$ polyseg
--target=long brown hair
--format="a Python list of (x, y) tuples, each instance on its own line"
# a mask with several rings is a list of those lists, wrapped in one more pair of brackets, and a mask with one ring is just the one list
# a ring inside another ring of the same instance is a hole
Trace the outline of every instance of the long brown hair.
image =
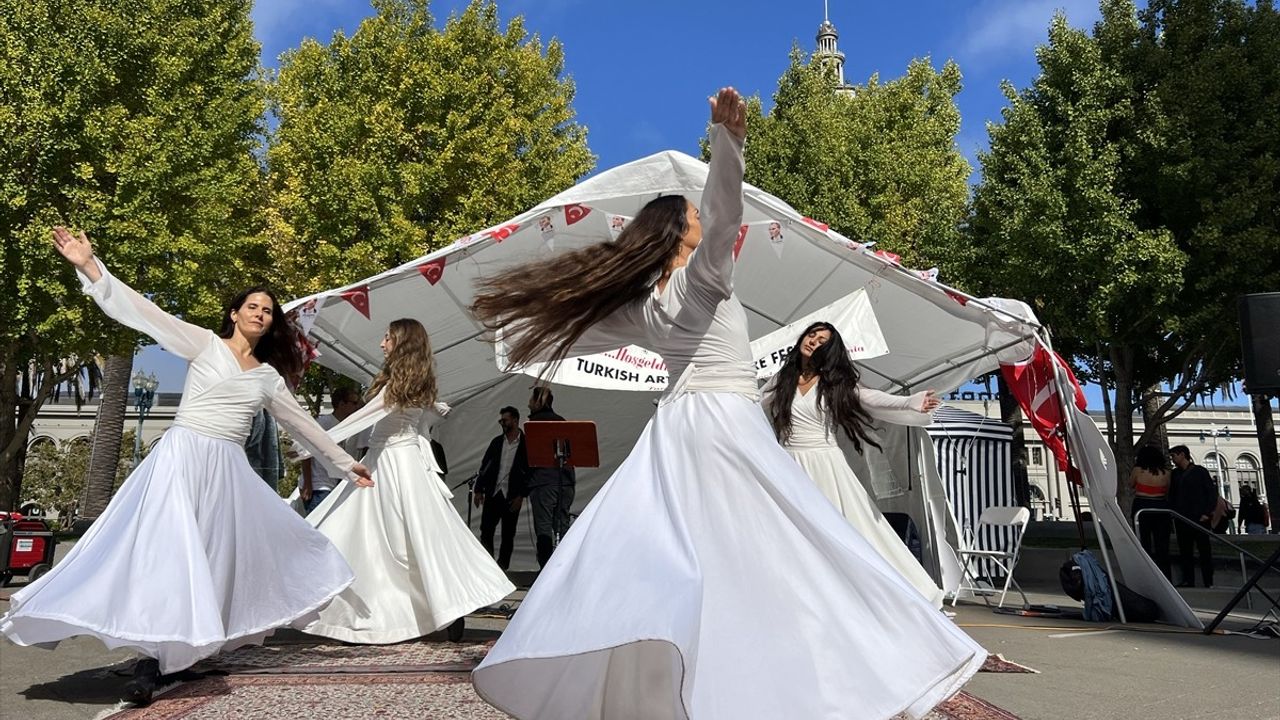
[[(646, 296), (677, 254), (688, 227), (687, 216), (688, 201), (681, 195), (667, 195), (648, 202), (613, 242), (603, 242), (557, 256), (550, 262), (540, 260), (521, 265), (478, 283), (471, 312), (491, 332), (515, 323), (521, 331), (509, 338), (507, 362), (518, 367), (535, 360), (561, 361), (586, 330), (619, 309)], [(552, 350), (548, 358), (543, 351)]]
[(860, 375), (852, 361), (840, 334), (830, 323), (820, 321), (811, 324), (801, 333), (787, 359), (776, 376), (774, 393), (765, 410), (779, 442), (786, 443), (790, 440), (793, 423), (792, 408), (803, 363), (800, 347), (809, 334), (817, 330), (826, 330), (831, 334), (828, 342), (816, 349), (810, 357), (810, 368), (819, 376), (818, 399), (819, 407), (825, 411), (828, 428), (832, 430), (843, 430), (859, 454), (863, 454), (863, 442), (877, 448), (881, 447), (867, 431), (873, 421), (862, 405), (857, 390)]
[(437, 384), (432, 351), (427, 331), (419, 321), (411, 319), (399, 319), (390, 323), (388, 333), (392, 342), (392, 349), (387, 355), (383, 368), (373, 380), (368, 395), (372, 398), (385, 389), (385, 403), (387, 407), (411, 408), (432, 406), (437, 398)]

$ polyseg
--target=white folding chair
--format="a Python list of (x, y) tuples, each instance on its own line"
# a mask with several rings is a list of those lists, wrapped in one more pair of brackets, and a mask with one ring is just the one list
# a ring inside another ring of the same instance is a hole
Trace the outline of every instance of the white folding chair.
[(997, 607), (1002, 607), (1011, 583), (1022, 596), (1024, 607), (1030, 606), (1025, 594), (1014, 578), (1014, 572), (1019, 556), (1023, 534), (1031, 514), (1027, 508), (1014, 506), (991, 506), (983, 511), (974, 530), (975, 547), (983, 535), (981, 531), (985, 527), (999, 528), (1004, 527), (1012, 528), (1014, 533), (1012, 549), (998, 550), (974, 548), (956, 551), (963, 574), (963, 578), (952, 599), (952, 606), (956, 606), (961, 590), (967, 590), (982, 597), (985, 603), (990, 606), (987, 596), (996, 592), (995, 588), (989, 585), (985, 587), (980, 586), (970, 567), (971, 561), (976, 560), (990, 562), (1005, 574), (1005, 580)]

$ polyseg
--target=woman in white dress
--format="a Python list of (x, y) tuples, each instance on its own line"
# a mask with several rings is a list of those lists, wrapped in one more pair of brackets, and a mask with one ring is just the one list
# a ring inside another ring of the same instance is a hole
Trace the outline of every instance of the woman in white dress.
[(918, 717), (958, 690), (985, 659), (985, 652), (918, 594), (832, 506), (778, 444), (760, 409), (744, 309), (733, 293), (733, 246), (741, 224), (745, 103), (731, 87), (712, 98), (711, 163), (699, 210), (680, 196), (660, 197), (646, 205), (615, 241), (555, 256), (553, 266), (529, 264), (482, 283), (472, 309), (491, 328), (505, 327), (510, 359), (516, 365), (639, 344), (662, 354), (674, 381), (634, 449), (576, 520), (509, 625), (472, 677), (482, 698), (519, 719), (644, 718), (663, 719), (888, 718), (902, 712)]
[(901, 397), (861, 386), (858, 371), (851, 360), (839, 332), (828, 322), (816, 322), (807, 327), (796, 342), (796, 349), (764, 389), (763, 407), (777, 438), (829, 500), (878, 552), (936, 607), (941, 608), (943, 593), (889, 524), (847, 462), (835, 438), (843, 431), (860, 454), (864, 443), (879, 447), (868, 431), (873, 419), (898, 424), (929, 425), (932, 411), (941, 403), (931, 390)]
[(20, 645), (53, 644), (76, 635), (96, 636), (110, 648), (131, 647), (145, 655), (125, 693), (127, 700), (147, 702), (158, 673), (174, 673), (222, 650), (262, 641), (276, 627), (305, 622), (353, 580), (351, 570), (333, 545), (281, 502), (248, 464), (242, 445), (253, 417), (262, 406), (334, 471), (369, 485), (369, 471), (337, 446), (295, 401), (282, 376), (301, 372), (292, 331), (273, 297), (261, 287), (242, 292), (228, 307), (219, 334), (184, 322), (166, 313), (108, 273), (94, 255), (86, 236), (54, 230), (56, 248), (76, 267), (85, 290), (111, 318), (150, 337), (190, 363), (181, 402), (171, 428), (127, 480), (88, 531), (49, 573), (13, 595), (9, 611), (0, 621), (0, 631)]
[(371, 427), (369, 451), (363, 461), (371, 468), (375, 485), (367, 491), (344, 488), (329, 495), (307, 519), (334, 543), (355, 570), (356, 581), (336, 598), (305, 631), (352, 643), (385, 644), (416, 638), (448, 626), (451, 640), (461, 640), (465, 614), (500, 601), (516, 589), (448, 501), (453, 496), (441, 478), (430, 444), (430, 425), (449, 410), (438, 401), (431, 349), (426, 329), (414, 319), (392, 321), (382, 343), (386, 363), (370, 387), (371, 401), (329, 431), (329, 437), (337, 442)]

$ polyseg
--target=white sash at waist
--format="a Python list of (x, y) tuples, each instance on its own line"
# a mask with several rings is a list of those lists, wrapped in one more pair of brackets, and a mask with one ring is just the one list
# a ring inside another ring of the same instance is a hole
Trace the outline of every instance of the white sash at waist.
[(687, 393), (730, 393), (743, 395), (753, 402), (758, 402), (760, 397), (757, 380), (749, 366), (723, 366), (701, 367), (691, 363), (685, 369), (674, 384), (669, 388), (659, 402), (660, 406), (665, 405)]

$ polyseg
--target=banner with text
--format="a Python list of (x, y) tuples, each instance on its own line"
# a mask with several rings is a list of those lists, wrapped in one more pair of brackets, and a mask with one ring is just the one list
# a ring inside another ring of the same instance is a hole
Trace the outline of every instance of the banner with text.
[[(751, 342), (757, 378), (766, 379), (778, 371), (793, 348), (798, 335), (810, 324), (817, 321), (829, 322), (838, 329), (853, 359), (865, 359), (888, 354), (888, 348), (864, 288)], [(612, 351), (566, 359), (545, 378), (553, 383), (578, 387), (612, 390), (658, 392), (665, 391), (669, 379), (666, 365), (659, 354), (638, 346), (632, 345)], [(505, 347), (500, 335), (495, 346), (497, 366), (508, 373), (520, 373), (543, 378), (547, 363), (534, 363), (518, 369), (507, 368)]]

